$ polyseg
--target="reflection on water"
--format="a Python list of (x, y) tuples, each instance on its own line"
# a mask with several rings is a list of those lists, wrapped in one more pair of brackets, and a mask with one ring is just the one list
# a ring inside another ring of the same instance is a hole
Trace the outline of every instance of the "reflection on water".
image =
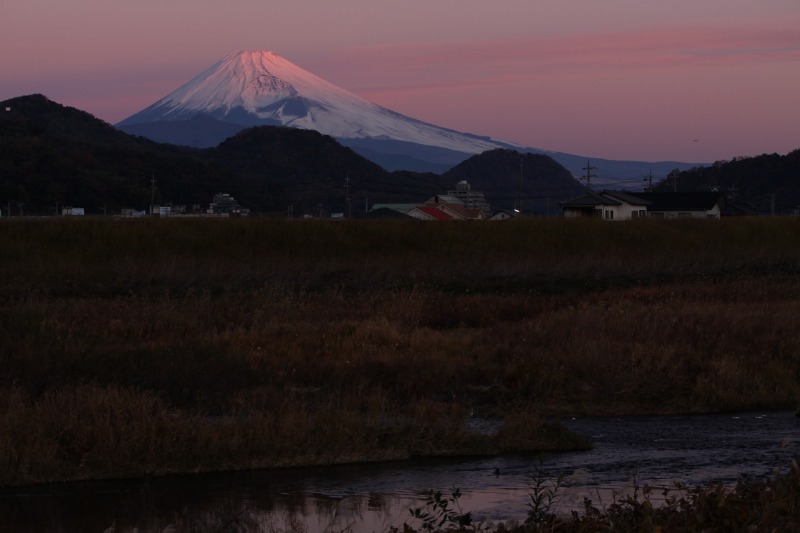
[(565, 420), (566, 426), (593, 439), (593, 450), (544, 456), (515, 456), (451, 460), (437, 460), (316, 468), (228, 473), (129, 481), (61, 484), (0, 493), (0, 530), (38, 532), (66, 531), (102, 532), (113, 525), (116, 531), (163, 532), (171, 523), (184, 531), (385, 531), (411, 521), (409, 508), (424, 507), (424, 492), (431, 489), (446, 493), (458, 487), (464, 495), (459, 501), (464, 512), (471, 511), (476, 520), (492, 523), (526, 519), (530, 480), (536, 475), (550, 480), (562, 475), (566, 482), (555, 510), (565, 512), (582, 506), (584, 496), (601, 506), (610, 503), (616, 491), (632, 491), (634, 484), (670, 487), (677, 481), (697, 485), (713, 482), (734, 483), (742, 474), (757, 478), (773, 475), (776, 468), (786, 468), (798, 455), (800, 421), (792, 411), (701, 416), (637, 417)]

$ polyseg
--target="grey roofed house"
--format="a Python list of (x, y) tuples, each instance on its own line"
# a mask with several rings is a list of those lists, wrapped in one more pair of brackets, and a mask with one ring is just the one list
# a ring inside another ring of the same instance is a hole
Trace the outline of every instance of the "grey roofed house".
[(416, 207), (423, 204), (417, 203), (400, 203), (396, 204), (384, 203), (375, 203), (370, 209), (370, 211), (373, 211), (381, 209), (388, 209), (396, 211), (400, 213), (406, 214), (407, 213)]
[(718, 192), (636, 192), (631, 194), (649, 202), (648, 211), (648, 216), (655, 218), (719, 218), (725, 210), (726, 204), (725, 195)]
[(583, 195), (561, 203), (565, 217), (581, 217), (602, 218), (608, 220), (625, 220), (633, 218), (718, 218), (729, 215), (751, 215), (755, 212), (727, 202), (723, 193), (715, 192), (633, 192), (606, 190), (600, 192), (588, 191)]
[(642, 218), (646, 216), (650, 202), (644, 199), (623, 191), (616, 191), (604, 190), (600, 192), (588, 191), (583, 195), (560, 203), (566, 218), (579, 218), (583, 217), (594, 218), (601, 218), (607, 220), (626, 220), (634, 218)]
[(640, 206), (642, 205), (647, 206), (653, 205), (651, 201), (644, 199), (640, 196), (630, 192), (614, 190), (603, 190), (601, 194), (619, 201), (619, 202)]
[(727, 199), (726, 199), (724, 207), (722, 212), (722, 216), (759, 216), (759, 212), (755, 207), (748, 203), (737, 202), (733, 202)]
[(410, 219), (412, 217), (403, 211), (384, 206), (370, 209), (370, 210), (359, 218), (367, 219)]
[(501, 209), (500, 210), (492, 214), (487, 220), (493, 221), (497, 221), (508, 220), (516, 218), (519, 215), (511, 210)]

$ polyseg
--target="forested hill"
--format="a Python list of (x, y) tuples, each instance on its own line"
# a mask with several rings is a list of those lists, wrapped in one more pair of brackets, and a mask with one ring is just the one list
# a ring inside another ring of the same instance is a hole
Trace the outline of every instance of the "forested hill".
[(146, 209), (151, 202), (198, 203), (208, 204), (210, 196), (226, 183), (236, 183), (233, 173), (206, 160), (196, 151), (175, 146), (158, 144), (143, 138), (130, 136), (85, 112), (53, 102), (41, 95), (30, 95), (1, 102), (0, 114), (0, 205), (4, 213), (34, 215), (52, 215), (61, 207), (69, 205), (85, 208), (87, 214), (110, 213), (123, 208)]
[(790, 214), (800, 208), (800, 149), (791, 152), (786, 155), (766, 154), (754, 157), (741, 157), (728, 161), (717, 162), (708, 167), (700, 167), (685, 171), (673, 172), (655, 186), (657, 191), (716, 191), (725, 192), (730, 199), (739, 202), (748, 203), (763, 213)]
[(125, 208), (145, 210), (152, 204), (208, 205), (215, 193), (227, 192), (255, 213), (285, 213), (290, 205), (295, 216), (311, 213), (342, 211), (349, 191), (355, 205), (363, 211), (366, 197), (373, 201), (410, 201), (411, 196), (425, 198), (441, 190), (438, 176), (413, 174), (393, 175), (328, 137), (313, 131), (279, 127), (260, 127), (244, 130), (218, 147), (204, 150), (159, 143), (124, 133), (88, 113), (53, 102), (41, 95), (31, 95), (0, 102), (0, 208), (7, 214), (50, 215), (67, 205), (83, 207), (87, 214), (113, 213)]
[[(444, 175), (410, 172), (388, 172), (331, 138), (314, 131), (283, 127), (265, 126), (246, 129), (214, 148), (200, 149), (158, 143), (122, 132), (85, 112), (50, 101), (43, 95), (31, 95), (0, 102), (0, 209), (13, 215), (52, 215), (65, 206), (83, 207), (87, 214), (117, 213), (123, 208), (147, 210), (150, 205), (208, 205), (215, 193), (229, 193), (251, 212), (300, 215), (347, 211), (350, 204), (353, 217), (365, 212), (372, 203), (422, 203), (434, 195), (444, 194), (464, 178), (471, 182), (473, 190), (485, 190), (488, 201), (496, 208), (511, 208), (521, 193), (526, 199), (545, 198), (555, 207), (560, 195), (569, 196), (575, 183), (563, 167), (547, 156), (527, 154), (523, 156), (511, 150), (497, 150), (475, 156)], [(520, 160), (524, 169), (524, 180), (520, 189)]]
[(242, 191), (236, 194), (273, 210), (286, 210), (290, 204), (296, 214), (300, 208), (303, 212), (316, 215), (321, 208), (324, 212), (350, 212), (354, 217), (363, 214), (371, 203), (423, 201), (447, 188), (447, 181), (437, 175), (414, 173), (391, 173), (339, 143), (334, 138), (315, 131), (279, 126), (256, 126), (242, 131), (221, 143), (218, 147), (204, 150), (203, 154), (211, 161), (235, 173), (242, 184)]
[(585, 189), (572, 175), (568, 170), (549, 156), (529, 153), (521, 154), (511, 149), (495, 149), (469, 158), (442, 175), (454, 183), (464, 180), (468, 181), (472, 189), (482, 191), (496, 206), (510, 208), (520, 205), (525, 212), (535, 212), (539, 214), (552, 214), (557, 211), (559, 202), (583, 194)]

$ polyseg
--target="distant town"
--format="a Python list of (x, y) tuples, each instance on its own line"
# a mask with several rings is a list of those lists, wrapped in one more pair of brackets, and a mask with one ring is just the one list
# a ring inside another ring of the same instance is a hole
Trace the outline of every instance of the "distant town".
[[(734, 202), (719, 192), (637, 192), (606, 190), (598, 192), (587, 190), (585, 194), (560, 203), (560, 215), (566, 218), (590, 218), (613, 221), (649, 218), (658, 219), (689, 218), (717, 219), (728, 216), (757, 216), (759, 212), (747, 204)], [(493, 211), (483, 192), (473, 190), (467, 180), (461, 180), (455, 188), (442, 195), (435, 195), (420, 203), (375, 203), (359, 218), (376, 219), (409, 218), (426, 221), (475, 220), (501, 221), (526, 216), (519, 209)], [(105, 214), (124, 218), (156, 217), (245, 217), (250, 215), (250, 209), (241, 206), (235, 198), (227, 193), (217, 193), (207, 207), (197, 204), (153, 205), (147, 210), (124, 208), (117, 213)], [(307, 214), (297, 218), (308, 219), (330, 218), (336, 220), (353, 217), (347, 212), (331, 212), (327, 217), (321, 209), (319, 216)], [(86, 216), (85, 209), (81, 207), (65, 206), (60, 209), (60, 215), (67, 217)], [(291, 207), (287, 211), (287, 218), (294, 218)]]

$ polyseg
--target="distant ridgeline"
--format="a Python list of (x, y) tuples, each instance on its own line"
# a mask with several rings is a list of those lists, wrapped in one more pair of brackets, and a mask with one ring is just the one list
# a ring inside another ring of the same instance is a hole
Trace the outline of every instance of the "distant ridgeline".
[(729, 200), (752, 205), (759, 213), (780, 215), (795, 214), (800, 208), (800, 148), (782, 156), (776, 153), (750, 157), (738, 157), (728, 161), (720, 161), (706, 167), (698, 167), (683, 171), (674, 171), (654, 186), (656, 191), (689, 191), (694, 192), (711, 191), (725, 193)]
[(4, 149), (0, 157), (0, 208), (14, 215), (53, 215), (65, 206), (78, 206), (88, 214), (114, 214), (126, 210), (148, 210), (151, 205), (208, 205), (216, 193), (228, 193), (252, 213), (285, 216), (288, 209), (295, 215), (343, 212), (349, 202), (354, 217), (366, 212), (370, 204), (384, 202), (418, 202), (451, 189), (461, 180), (469, 180), (475, 190), (482, 190), (494, 209), (511, 208), (520, 197), (526, 210), (534, 210), (548, 201), (552, 205), (582, 190), (580, 184), (560, 165), (547, 156), (500, 149), (474, 156), (441, 175), (403, 171), (389, 172), (328, 137), (314, 131), (281, 127), (261, 126), (243, 130), (214, 148), (200, 149), (159, 143), (124, 133), (85, 112), (57, 104), (38, 94), (2, 102), (0, 137)]
[[(152, 205), (210, 205), (215, 194), (228, 193), (253, 214), (301, 216), (350, 211), (354, 217), (364, 214), (373, 203), (419, 202), (454, 188), (459, 181), (468, 181), (473, 189), (484, 193), (493, 210), (510, 209), (519, 206), (528, 213), (557, 214), (558, 203), (582, 193), (584, 187), (561, 164), (544, 154), (521, 154), (511, 149), (496, 149), (471, 157), (441, 174), (406, 171), (389, 172), (328, 136), (309, 130), (269, 126), (247, 128), (213, 148), (201, 149), (153, 142), (121, 131), (83, 111), (52, 102), (40, 94), (14, 98), (0, 103), (0, 209), (4, 215), (54, 215), (66, 206), (82, 208), (87, 215), (120, 213), (123, 209), (145, 211)], [(787, 213), (800, 206), (800, 154), (796, 151), (786, 156), (767, 155), (673, 173), (656, 185), (656, 189), (687, 191), (722, 190), (736, 196), (736, 201), (750, 201), (763, 212)]]

